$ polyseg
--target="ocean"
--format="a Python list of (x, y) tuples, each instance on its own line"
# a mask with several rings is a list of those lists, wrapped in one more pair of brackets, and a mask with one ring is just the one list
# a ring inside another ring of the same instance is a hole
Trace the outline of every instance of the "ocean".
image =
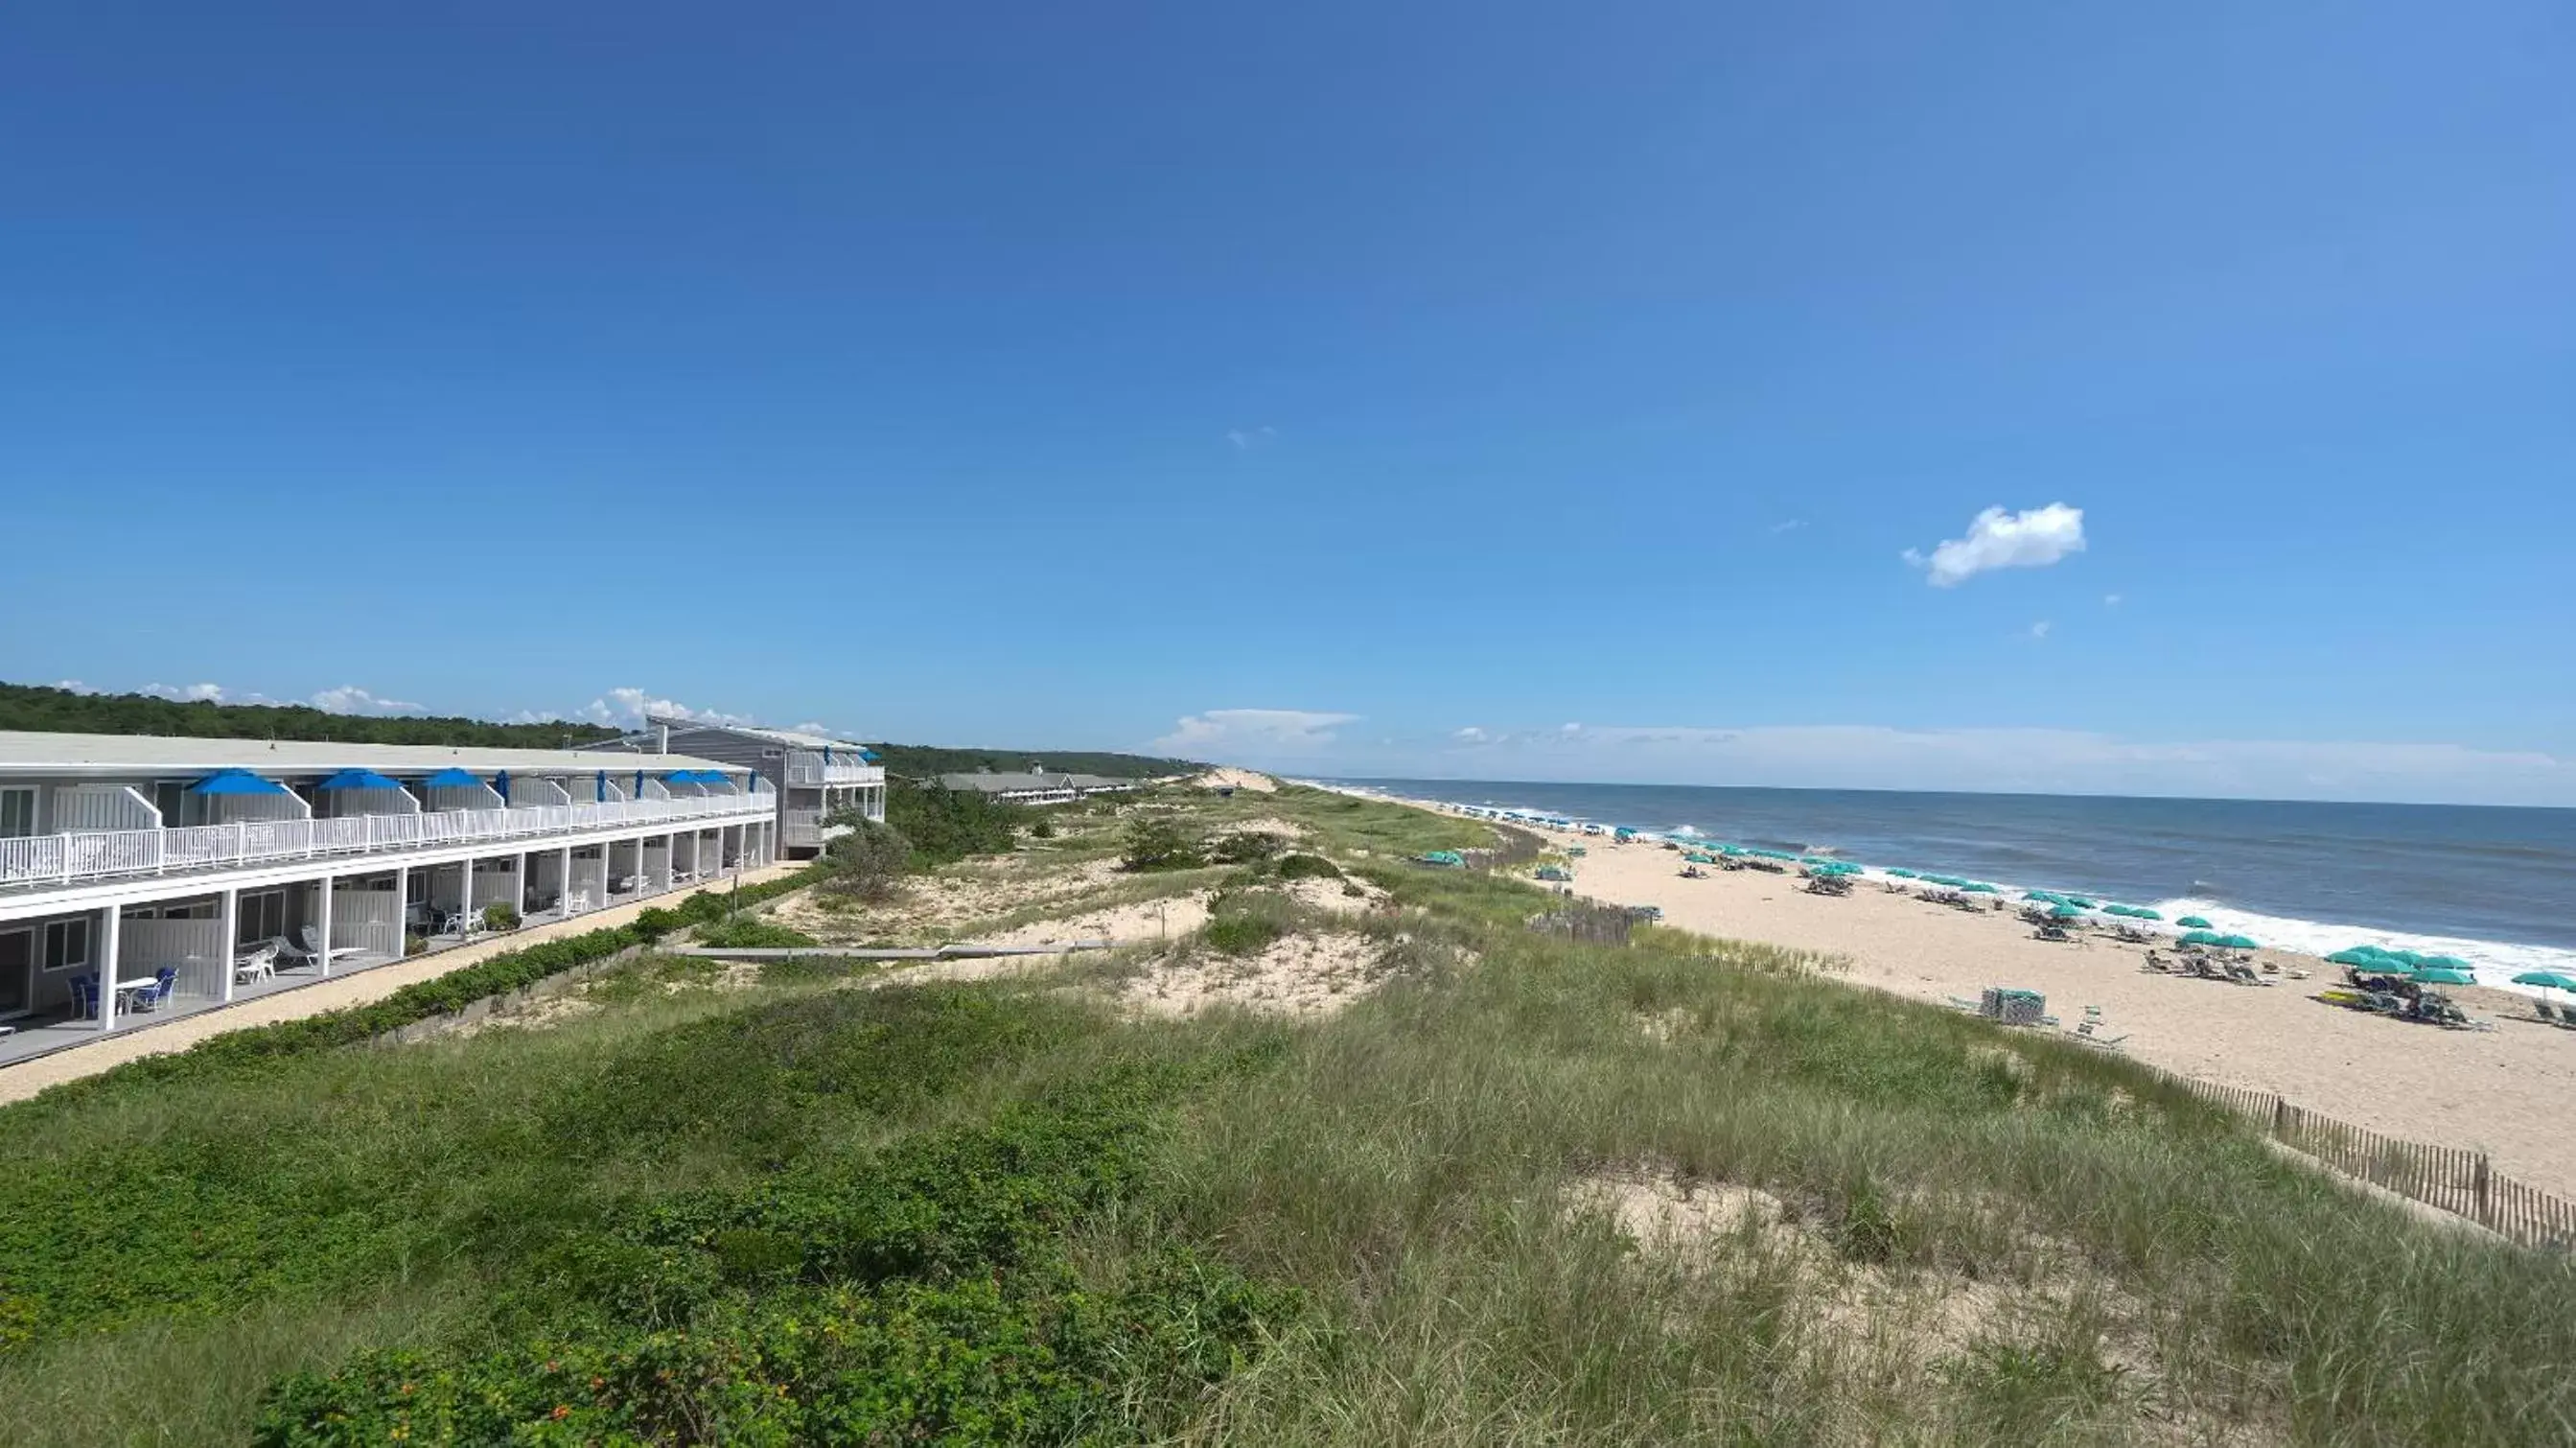
[(2505, 986), (2509, 976), (2536, 968), (2576, 972), (2576, 810), (2107, 797), (1373, 779), (1335, 782), (1419, 798), (1521, 810), (1663, 833), (1689, 832), (1725, 842), (1832, 855), (1866, 865), (1970, 876), (2017, 888), (2043, 888), (2154, 907), (2169, 920), (2192, 913), (2271, 945), (2321, 954), (2361, 943), (2455, 955), (2475, 965), (2482, 984)]

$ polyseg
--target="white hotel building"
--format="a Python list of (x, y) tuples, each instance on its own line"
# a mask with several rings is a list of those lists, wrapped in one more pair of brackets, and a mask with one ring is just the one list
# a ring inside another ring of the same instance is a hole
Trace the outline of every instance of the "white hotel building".
[(0, 732), (0, 1029), (0, 1065), (83, 1040), (400, 959), (415, 936), (437, 949), (481, 933), (490, 906), (509, 905), (525, 923), (550, 921), (716, 880), (779, 858), (779, 801), (772, 786), (744, 765), (682, 755)]

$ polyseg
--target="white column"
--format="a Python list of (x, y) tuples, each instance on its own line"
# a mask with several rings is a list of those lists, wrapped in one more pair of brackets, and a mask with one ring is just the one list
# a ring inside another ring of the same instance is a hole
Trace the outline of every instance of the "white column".
[(235, 979), (234, 959), (239, 947), (239, 889), (227, 888), (221, 895), (220, 915), (221, 921), (220, 950), (217, 960), (220, 976), (220, 1000), (228, 1004), (234, 999)]
[(318, 942), (320, 957), (320, 973), (327, 978), (331, 971), (331, 948), (334, 943), (334, 878), (327, 874), (320, 880)]
[(397, 959), (406, 958), (408, 939), (408, 868), (398, 867), (394, 873), (395, 886), (394, 895), (395, 954)]
[(523, 850), (516, 856), (513, 874), (513, 892), (509, 903), (513, 912), (523, 919), (527, 908), (527, 879), (529, 864), (529, 854)]
[(98, 1029), (103, 1034), (114, 1029), (116, 1010), (116, 983), (120, 961), (121, 905), (109, 905), (102, 912), (99, 946), (97, 953), (98, 991)]
[(558, 881), (558, 911), (560, 916), (568, 919), (571, 914), (573, 851), (567, 846), (560, 850), (560, 867)]

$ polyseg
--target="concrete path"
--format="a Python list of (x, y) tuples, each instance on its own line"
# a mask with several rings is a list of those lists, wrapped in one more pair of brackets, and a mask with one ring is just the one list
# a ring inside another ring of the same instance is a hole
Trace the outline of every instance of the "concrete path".
[[(225, 1008), (201, 1012), (142, 1029), (115, 1032), (97, 1043), (60, 1051), (0, 1070), (0, 1104), (26, 1099), (50, 1086), (92, 1075), (141, 1057), (182, 1051), (201, 1040), (230, 1031), (276, 1023), (377, 1001), (403, 988), (541, 941), (632, 922), (646, 908), (675, 906), (691, 892), (683, 889), (396, 963), (391, 963)], [(743, 873), (743, 885), (757, 884), (805, 868), (802, 861), (781, 863)]]

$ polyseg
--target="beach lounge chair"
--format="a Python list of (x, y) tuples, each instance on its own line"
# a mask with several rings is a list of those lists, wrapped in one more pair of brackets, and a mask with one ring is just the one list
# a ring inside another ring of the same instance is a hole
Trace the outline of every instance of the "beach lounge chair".
[(276, 942), (258, 942), (251, 947), (236, 953), (233, 962), (233, 978), (237, 984), (245, 984), (255, 980), (271, 978), (274, 974), (277, 954)]

